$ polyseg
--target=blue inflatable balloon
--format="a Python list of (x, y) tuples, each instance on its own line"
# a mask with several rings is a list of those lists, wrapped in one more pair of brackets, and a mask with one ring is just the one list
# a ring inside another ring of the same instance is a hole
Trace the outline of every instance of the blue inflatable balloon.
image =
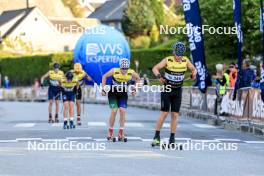
[[(111, 69), (115, 67), (119, 67), (119, 60), (123, 58), (130, 59), (130, 49), (128, 43), (125, 38), (123, 34), (111, 27), (104, 25), (93, 27), (86, 30), (77, 43), (74, 52), (74, 63), (78, 62), (81, 63), (84, 69), (93, 79), (95, 83), (100, 84), (102, 79), (103, 74), (104, 74)], [(112, 79), (107, 79), (107, 83), (108, 85)]]

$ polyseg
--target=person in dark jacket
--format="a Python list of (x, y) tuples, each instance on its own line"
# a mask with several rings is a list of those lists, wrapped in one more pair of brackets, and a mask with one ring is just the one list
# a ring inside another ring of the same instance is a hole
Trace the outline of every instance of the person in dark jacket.
[(243, 74), (242, 81), (242, 87), (251, 87), (253, 80), (254, 82), (255, 77), (256, 77), (254, 72), (250, 67), (250, 60), (246, 59), (243, 61), (242, 74)]

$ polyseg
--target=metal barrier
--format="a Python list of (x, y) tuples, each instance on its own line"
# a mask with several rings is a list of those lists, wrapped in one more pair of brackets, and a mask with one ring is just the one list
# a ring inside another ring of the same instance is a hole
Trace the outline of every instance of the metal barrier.
[[(183, 87), (182, 109), (195, 110), (207, 113), (213, 115), (224, 114), (226, 118), (238, 120), (264, 124), (264, 104), (261, 99), (260, 94), (260, 90), (256, 89), (249, 88), (245, 88), (238, 91), (238, 95), (235, 101), (232, 100), (232, 89), (228, 89), (226, 94), (220, 98), (217, 94), (217, 89), (214, 87), (209, 87), (206, 94), (202, 94), (197, 87)], [(0, 89), (0, 100), (13, 101), (47, 101), (47, 93), (48, 89), (46, 88), (33, 89), (33, 88), (22, 88), (4, 89)], [(136, 106), (152, 108), (160, 108), (160, 92), (145, 92), (141, 91), (134, 97), (129, 94), (129, 104)], [(101, 96), (101, 92), (93, 87), (87, 86), (83, 88), (83, 97), (84, 102), (89, 103), (107, 103), (107, 97)]]

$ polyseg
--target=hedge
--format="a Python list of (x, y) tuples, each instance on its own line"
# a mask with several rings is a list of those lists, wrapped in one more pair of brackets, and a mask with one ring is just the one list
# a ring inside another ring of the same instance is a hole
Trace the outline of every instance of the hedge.
[(60, 54), (42, 55), (23, 56), (23, 57), (19, 56), (3, 58), (0, 59), (0, 72), (2, 76), (2, 80), (4, 76), (8, 76), (11, 82), (11, 86), (25, 86), (32, 85), (34, 80), (36, 78), (40, 79), (42, 75), (44, 75), (48, 70), (52, 68), (53, 63), (58, 61), (62, 66), (62, 71), (66, 71), (73, 67), (72, 66), (71, 57), (72, 59), (72, 53), (62, 53)]
[[(72, 53), (68, 52), (66, 53), (61, 53), (46, 55), (19, 56), (15, 56), (4, 58), (0, 58), (0, 72), (3, 76), (7, 75), (11, 81), (11, 85), (16, 86), (27, 86), (32, 85), (35, 78), (39, 79), (43, 75), (50, 69), (51, 69), (54, 62), (59, 62), (62, 67), (61, 69), (65, 72), (73, 68)], [(146, 73), (153, 79), (152, 67), (159, 62), (164, 58), (172, 54), (172, 51), (168, 49), (142, 49), (140, 50), (132, 50), (132, 54), (131, 67), (135, 69), (135, 65), (134, 61), (137, 60), (139, 61), (139, 69), (141, 74)], [(220, 61), (213, 58), (207, 60), (209, 71), (212, 73), (214, 70), (214, 65)]]

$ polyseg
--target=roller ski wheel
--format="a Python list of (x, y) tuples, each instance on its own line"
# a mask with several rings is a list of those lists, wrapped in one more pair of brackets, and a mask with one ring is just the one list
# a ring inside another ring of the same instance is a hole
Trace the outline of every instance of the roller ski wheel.
[(158, 139), (154, 139), (151, 144), (152, 147), (160, 146), (160, 140)]
[(127, 138), (125, 137), (118, 137), (118, 141), (121, 142), (127, 142)]
[(53, 119), (51, 118), (49, 118), (48, 121), (48, 123), (54, 123)]
[(67, 121), (64, 121), (63, 128), (64, 129), (69, 129), (69, 127)]
[(77, 118), (77, 126), (81, 126), (82, 125), (81, 120), (80, 118)]
[(59, 122), (58, 114), (55, 114), (55, 118), (54, 122), (56, 123), (60, 123)]
[(70, 121), (70, 126), (69, 124), (70, 129), (75, 129), (75, 126), (73, 121)]
[(55, 123), (59, 123), (59, 119), (57, 118), (55, 118)]
[(114, 137), (109, 137), (108, 135), (107, 140), (109, 141), (116, 142), (116, 138)]
[(118, 141), (121, 142), (127, 142), (127, 138), (125, 137), (123, 129), (119, 129), (118, 136)]

